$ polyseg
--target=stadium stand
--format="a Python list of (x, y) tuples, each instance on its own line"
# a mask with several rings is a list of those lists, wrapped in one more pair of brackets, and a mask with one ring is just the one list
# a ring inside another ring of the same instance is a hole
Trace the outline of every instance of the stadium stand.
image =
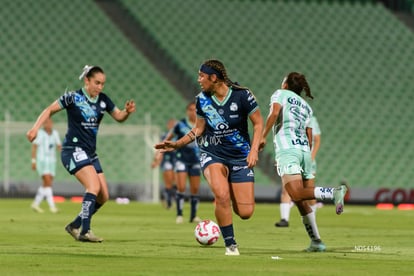
[[(414, 96), (410, 90), (412, 85), (414, 33), (382, 5), (371, 1), (280, 1), (216, 0), (204, 1), (182, 0), (169, 1), (157, 0), (118, 0), (136, 19), (160, 47), (190, 79), (196, 80), (198, 67), (203, 60), (214, 57), (224, 61), (232, 79), (250, 87), (257, 97), (265, 117), (270, 96), (279, 86), (284, 75), (290, 71), (302, 71), (309, 80), (315, 99), (311, 102), (322, 128), (322, 145), (318, 159), (318, 182), (323, 185), (333, 185), (345, 178), (351, 185), (361, 187), (410, 187), (414, 174), (410, 167), (413, 143), (411, 138), (413, 114), (408, 107)], [(81, 85), (77, 79), (83, 64), (100, 64), (108, 75), (106, 90), (120, 107), (128, 97), (137, 100), (137, 114), (127, 123), (144, 125), (147, 114), (151, 114), (151, 123), (163, 129), (166, 118), (183, 116), (182, 108), (189, 98), (195, 95), (196, 91), (178, 91), (128, 39), (93, 1), (3, 0), (0, 12), (0, 22), (5, 26), (1, 40), (0, 59), (5, 69), (0, 76), (2, 95), (0, 121), (5, 121), (7, 110), (13, 121), (31, 122), (42, 109), (67, 89), (76, 89)], [(30, 147), (23, 137), (15, 137), (12, 146), (11, 175), (18, 183), (34, 179), (27, 163)], [(113, 183), (137, 181), (135, 172), (142, 162), (129, 151), (133, 165), (124, 168), (119, 164), (104, 165)], [(101, 151), (108, 163), (120, 152), (128, 151), (126, 145), (134, 143), (133, 139), (119, 141), (114, 137), (100, 140), (101, 149), (111, 148), (111, 152)], [(61, 169), (57, 176), (59, 181), (74, 181)], [(274, 181), (262, 176), (259, 169), (259, 184), (267, 184)], [(57, 123), (66, 121), (63, 113), (55, 116)], [(265, 152), (272, 154), (272, 144), (270, 138)], [(104, 123), (112, 126), (113, 122), (107, 116)], [(4, 140), (0, 138), (0, 147), (4, 149)], [(5, 167), (4, 159), (0, 159), (0, 166)], [(272, 162), (266, 164), (272, 168)]]

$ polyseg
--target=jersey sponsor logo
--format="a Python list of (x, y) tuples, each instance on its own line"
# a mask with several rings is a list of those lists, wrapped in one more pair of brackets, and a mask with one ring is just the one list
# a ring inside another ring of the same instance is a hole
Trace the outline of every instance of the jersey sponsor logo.
[(200, 136), (198, 139), (198, 145), (201, 146), (208, 147), (208, 145), (212, 145), (216, 146), (220, 144), (222, 144), (221, 137), (215, 136), (215, 135), (213, 136)]
[(212, 160), (212, 157), (208, 156), (206, 153), (202, 153), (200, 156), (200, 164), (202, 167), (208, 162)]
[(81, 150), (79, 151), (75, 151), (73, 154), (74, 160), (75, 162), (79, 162), (87, 159), (88, 157), (85, 151)]
[(238, 109), (238, 105), (234, 102), (233, 101), (230, 105), (230, 110), (234, 112), (236, 112)]

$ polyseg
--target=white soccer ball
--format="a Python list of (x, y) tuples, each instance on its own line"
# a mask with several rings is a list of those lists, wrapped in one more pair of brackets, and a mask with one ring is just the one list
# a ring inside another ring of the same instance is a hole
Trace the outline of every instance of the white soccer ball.
[(210, 220), (204, 220), (200, 222), (199, 222), (195, 228), (194, 232), (196, 240), (201, 244), (204, 245), (211, 245), (213, 244), (219, 239), (220, 235), (220, 229), (219, 227), (214, 221)]

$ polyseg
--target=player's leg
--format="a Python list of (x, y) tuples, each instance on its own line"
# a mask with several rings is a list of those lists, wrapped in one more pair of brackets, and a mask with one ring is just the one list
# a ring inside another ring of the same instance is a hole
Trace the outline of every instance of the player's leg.
[(43, 213), (44, 211), (40, 206), (40, 204), (42, 201), (45, 195), (43, 186), (39, 186), (36, 192), (36, 194), (33, 201), (31, 205), (31, 207), (34, 211), (39, 213)]
[(234, 230), (232, 222), (232, 211), (231, 207), (230, 186), (228, 182), (228, 168), (224, 165), (220, 163), (211, 163), (204, 167), (203, 173), (214, 195), (215, 199), (215, 216), (225, 243), (226, 249), (226, 255), (239, 255), (235, 253), (229, 254), (233, 252), (238, 252), (237, 248), (237, 244), (234, 237)]
[(290, 211), (293, 204), (291, 199), (289, 195), (284, 186), (283, 184), (282, 186), (281, 196), (280, 209), (280, 215), (281, 219), (280, 221), (275, 223), (276, 228), (277, 227), (288, 227), (289, 225)]
[(53, 182), (53, 175), (48, 173), (49, 174), (44, 174), (42, 177), (44, 192), (45, 197), (48, 204), (51, 212), (54, 213), (58, 212), (57, 207), (56, 209), (55, 203), (53, 197), (53, 192), (52, 188)]
[[(186, 183), (188, 175), (188, 174), (185, 170), (181, 170), (176, 172), (177, 187), (176, 198), (176, 223), (179, 224), (183, 223), (183, 211), (185, 199)], [(185, 166), (184, 163), (183, 166)]]
[(163, 177), (165, 189), (164, 192), (164, 196), (166, 203), (166, 208), (169, 209), (170, 209), (172, 205), (173, 191), (173, 186), (175, 179), (175, 173), (171, 165), (171, 169), (165, 169), (163, 172)]
[(199, 191), (201, 179), (200, 178), (200, 168), (198, 163), (196, 167), (191, 169), (189, 173), (190, 191), (190, 204), (191, 208), (190, 217), (190, 222), (200, 222), (201, 220), (197, 215), (197, 211), (200, 199), (199, 198)]
[(233, 209), (238, 216), (243, 219), (249, 219), (253, 215), (254, 211), (255, 204), (254, 193), (254, 182), (244, 182), (240, 183), (231, 183), (231, 194)]

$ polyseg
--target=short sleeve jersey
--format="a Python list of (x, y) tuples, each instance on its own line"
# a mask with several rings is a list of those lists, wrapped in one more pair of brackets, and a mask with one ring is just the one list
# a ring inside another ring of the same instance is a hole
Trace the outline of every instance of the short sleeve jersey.
[(275, 145), (276, 152), (281, 150), (292, 149), (299, 149), (303, 151), (310, 151), (309, 146), (309, 142), (306, 133), (306, 127), (309, 127), (310, 122), (313, 112), (308, 103), (301, 97), (295, 93), (289, 90), (280, 89), (275, 91), (271, 97), (270, 105), (277, 103), (281, 105), (281, 110), (277, 122), (273, 128), (273, 133), (274, 137), (273, 141)]
[(250, 151), (250, 139), (248, 131), (248, 119), (249, 115), (255, 112), (259, 107), (253, 94), (248, 90), (236, 90), (231, 87), (226, 97), (221, 103), (215, 96), (203, 91), (196, 98), (196, 107), (198, 116), (205, 119), (206, 124), (204, 133), (197, 138), (198, 144), (202, 152), (204, 151), (223, 159), (240, 160), (245, 160)]
[(53, 129), (51, 134), (48, 134), (44, 129), (40, 129), (34, 141), (33, 142), (37, 147), (37, 149), (36, 154), (37, 154), (36, 158), (38, 162), (56, 162), (56, 154), (57, 146), (62, 144), (59, 136), (58, 131)]
[(312, 116), (310, 122), (309, 127), (312, 128), (312, 133), (313, 137), (315, 135), (321, 135), (321, 130), (318, 122), (316, 117), (314, 116)]
[[(199, 163), (199, 159), (200, 151), (197, 145), (196, 141), (194, 141), (181, 148), (177, 149), (176, 154), (176, 159), (184, 163), (190, 164)], [(192, 128), (192, 124), (185, 118), (181, 120), (177, 122), (177, 123), (172, 130), (176, 139), (177, 140), (178, 140), (187, 134)]]
[(89, 154), (94, 154), (96, 150), (96, 141), (100, 123), (103, 117), (105, 112), (110, 113), (114, 111), (115, 106), (111, 99), (105, 94), (101, 92), (96, 98), (91, 99), (83, 89), (76, 90), (78, 91), (67, 92), (58, 99), (58, 102), (62, 108), (65, 108), (67, 113), (68, 129), (63, 144), (63, 148), (70, 148), (79, 147), (86, 151)]

